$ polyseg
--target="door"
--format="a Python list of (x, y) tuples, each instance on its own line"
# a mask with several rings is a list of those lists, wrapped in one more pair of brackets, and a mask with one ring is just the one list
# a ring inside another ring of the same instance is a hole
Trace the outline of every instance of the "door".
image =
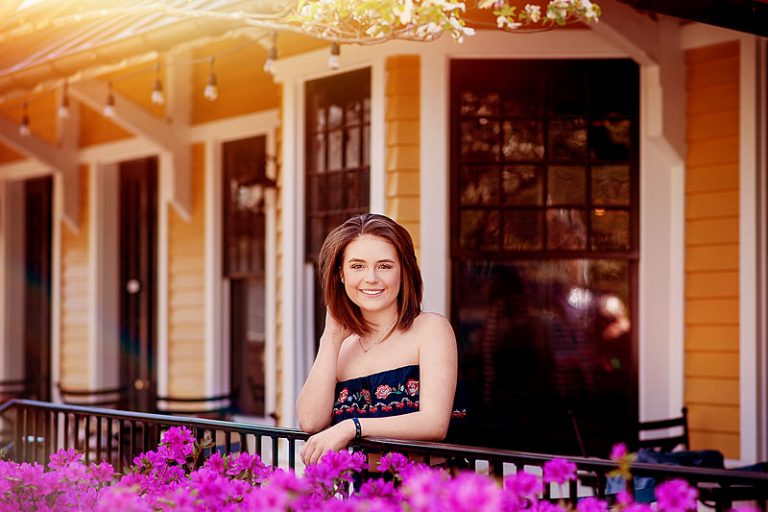
[(50, 399), (51, 280), (52, 214), (52, 178), (47, 176), (26, 181), (24, 187), (25, 228), (24, 233), (24, 256), (25, 268), (24, 289), (23, 355), (26, 396), (34, 399), (46, 401)]
[(639, 81), (638, 65), (628, 60), (485, 61), (455, 61), (451, 68), (451, 198), (452, 316), (459, 344), (461, 377), (468, 384), (472, 417), (483, 437), (469, 440), (508, 449), (607, 456), (612, 442), (631, 439), (637, 416), (637, 335), (633, 325), (637, 301), (638, 235), (638, 127)]
[(156, 265), (157, 159), (153, 157), (119, 163), (119, 206), (120, 328), (120, 358), (121, 386), (126, 389), (126, 406), (129, 410), (142, 411), (152, 411), (155, 405), (156, 387), (155, 353)]
[(266, 417), (265, 402), (265, 244), (266, 226), (264, 210), (264, 186), (268, 181), (266, 177), (266, 136), (258, 136), (224, 143), (223, 148), (222, 201), (223, 207), (222, 224), (223, 236), (223, 277), (229, 288), (229, 324), (230, 386), (233, 396), (234, 408), (238, 413), (250, 416)]

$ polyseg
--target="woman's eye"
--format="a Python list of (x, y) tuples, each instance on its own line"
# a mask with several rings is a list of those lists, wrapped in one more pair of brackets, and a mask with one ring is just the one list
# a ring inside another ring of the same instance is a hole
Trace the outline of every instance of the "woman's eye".
[(385, 270), (389, 270), (393, 267), (391, 265), (387, 264), (383, 264), (379, 266), (380, 269)]
[(360, 264), (353, 264), (352, 263), (351, 268), (356, 270), (359, 269), (363, 268), (364, 267)]

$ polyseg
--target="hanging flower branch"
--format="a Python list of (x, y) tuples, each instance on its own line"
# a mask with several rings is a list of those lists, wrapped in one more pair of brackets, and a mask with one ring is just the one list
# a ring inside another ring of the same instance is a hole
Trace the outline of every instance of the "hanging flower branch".
[[(428, 41), (434, 40), (443, 33), (449, 33), (458, 43), (475, 33), (463, 17), (466, 11), (465, 3), (453, 0), (301, 0), (294, 13), (286, 21), (298, 23), (303, 31), (313, 36), (339, 42), (365, 44), (376, 43), (395, 38)], [(600, 14), (600, 7), (589, 0), (548, 0), (543, 11), (541, 5), (527, 4), (520, 10), (508, 0), (479, 0), (477, 8), (493, 11), (499, 29), (515, 30), (521, 27), (535, 25), (541, 29), (576, 21), (588, 23), (598, 21)]]

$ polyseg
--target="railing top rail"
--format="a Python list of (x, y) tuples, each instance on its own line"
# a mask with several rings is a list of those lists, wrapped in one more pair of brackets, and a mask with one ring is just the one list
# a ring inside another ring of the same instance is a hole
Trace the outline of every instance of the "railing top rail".
[[(353, 444), (359, 447), (384, 452), (396, 452), (426, 455), (434, 457), (459, 457), (476, 460), (491, 460), (526, 465), (540, 466), (556, 457), (562, 457), (576, 464), (580, 470), (607, 473), (619, 467), (616, 462), (604, 459), (572, 456), (564, 456), (442, 443), (374, 438), (367, 438)], [(295, 428), (274, 427), (200, 418), (188, 418), (158, 414), (142, 413), (87, 406), (59, 404), (23, 399), (14, 399), (0, 405), (0, 414), (16, 407), (82, 415), (92, 415), (120, 420), (135, 421), (173, 426), (182, 426), (298, 440), (306, 440), (310, 435)], [(723, 485), (747, 485), (768, 489), (768, 474), (734, 470), (727, 470), (646, 463), (632, 463), (631, 470), (634, 475), (665, 477), (677, 477), (693, 482), (714, 482)]]
[(145, 413), (79, 405), (61, 404), (22, 399), (13, 399), (0, 406), (0, 415), (9, 408), (18, 407), (84, 415), (97, 415), (107, 418), (137, 421), (175, 426), (193, 426), (198, 428), (245, 433), (259, 435), (273, 435), (298, 440), (304, 440), (308, 438), (308, 434), (297, 429), (257, 425), (201, 418), (187, 418), (183, 417), (150, 413)]
[[(524, 452), (500, 449), (417, 441), (408, 441), (380, 438), (367, 438), (354, 444), (357, 446), (385, 451), (404, 452), (446, 457), (460, 456), (470, 459), (485, 459), (505, 461), (513, 461), (518, 464), (542, 465), (553, 458), (564, 458), (576, 464), (581, 470), (607, 472), (617, 469), (618, 465), (615, 461), (597, 458)], [(690, 481), (703, 482), (717, 481), (723, 483), (733, 484), (768, 485), (768, 474), (744, 471), (649, 463), (634, 462), (631, 466), (632, 473), (636, 475), (649, 476), (676, 476)]]

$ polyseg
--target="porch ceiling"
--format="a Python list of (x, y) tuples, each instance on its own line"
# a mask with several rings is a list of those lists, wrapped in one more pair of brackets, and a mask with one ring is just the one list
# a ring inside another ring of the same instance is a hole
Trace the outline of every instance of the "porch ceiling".
[(618, 0), (640, 11), (654, 12), (683, 19), (721, 27), (762, 36), (768, 36), (768, 0)]
[[(45, 81), (60, 80), (65, 78), (84, 79), (125, 61), (168, 51), (181, 46), (192, 45), (228, 35), (245, 34), (259, 37), (265, 30), (247, 26), (244, 21), (207, 17), (174, 17), (158, 11), (158, 3), (169, 8), (204, 10), (211, 12), (239, 12), (271, 14), (282, 11), (289, 2), (285, 0), (137, 0), (41, 0), (19, 11), (19, 6), (25, 4), (17, 0), (6, 0), (0, 8), (0, 99), (39, 88)], [(288, 40), (280, 44), (281, 55), (293, 53), (284, 45), (289, 42), (298, 48), (306, 47), (308, 38), (293, 34)]]

